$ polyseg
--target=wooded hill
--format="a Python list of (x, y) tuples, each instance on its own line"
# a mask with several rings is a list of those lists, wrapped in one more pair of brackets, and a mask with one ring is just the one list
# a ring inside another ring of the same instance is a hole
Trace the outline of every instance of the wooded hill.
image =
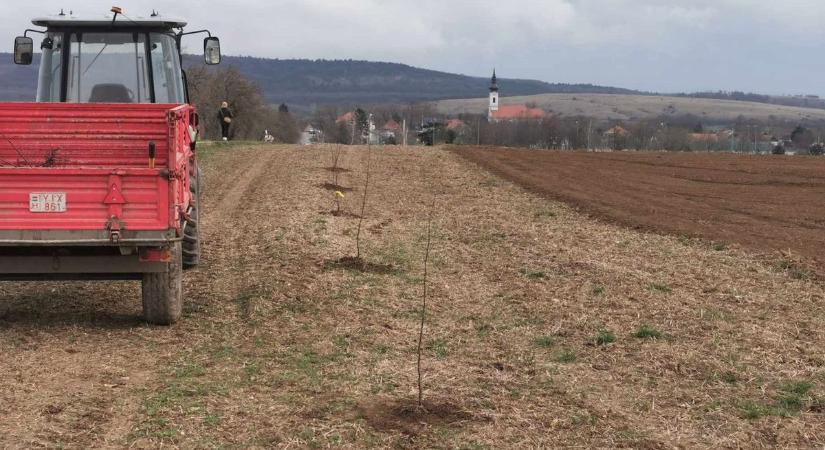
[[(490, 79), (486, 77), (473, 77), (416, 68), (404, 64), (346, 60), (285, 60), (227, 56), (220, 67), (234, 66), (246, 77), (257, 83), (270, 103), (308, 106), (315, 105), (335, 105), (405, 103), (455, 98), (486, 97)], [(32, 66), (14, 66), (11, 53), (0, 53), (0, 100), (31, 100), (35, 96), (38, 56)], [(634, 93), (630, 90), (584, 84), (555, 84), (532, 80), (500, 79), (500, 83), (509, 95), (528, 95), (544, 93)], [(202, 64), (200, 56), (185, 56), (186, 66)]]

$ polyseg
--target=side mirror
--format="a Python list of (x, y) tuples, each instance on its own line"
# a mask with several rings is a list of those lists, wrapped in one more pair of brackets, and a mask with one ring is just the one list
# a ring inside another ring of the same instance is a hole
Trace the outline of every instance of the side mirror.
[(208, 37), (204, 39), (204, 53), (205, 63), (208, 65), (213, 65), (220, 64), (221, 60), (220, 40), (216, 37)]
[(14, 43), (14, 63), (20, 65), (31, 65), (33, 58), (33, 39), (29, 37), (16, 37)]

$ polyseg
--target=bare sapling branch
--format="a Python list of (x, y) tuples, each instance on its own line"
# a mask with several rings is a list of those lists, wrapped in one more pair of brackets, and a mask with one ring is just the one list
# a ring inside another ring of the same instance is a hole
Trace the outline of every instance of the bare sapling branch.
[(434, 192), (427, 216), (427, 223), (426, 246), (424, 257), (423, 290), (419, 331), (417, 350), (418, 403), (419, 408), (423, 408), (422, 355), (424, 332), (427, 310), (428, 282), (429, 268), (429, 262), (432, 239), (432, 225), (435, 206), (435, 195)]
[(342, 171), (339, 165), (342, 149), (340, 144), (330, 148), (330, 169), (332, 173), (332, 187), (337, 190), (334, 192), (335, 210), (335, 215), (341, 215), (341, 200), (343, 197), (343, 193), (338, 190), (340, 186), (339, 183), (339, 173)]
[(342, 150), (340, 144), (337, 145), (331, 148), (331, 167), (333, 179), (332, 181), (333, 185), (339, 185), (339, 177), (340, 169), (339, 164)]
[(365, 176), (365, 181), (360, 212), (356, 236), (356, 259), (360, 261), (361, 255), (361, 246), (360, 241), (362, 226), (365, 214), (365, 209), (367, 201), (371, 171), (371, 156), (372, 152), (371, 145), (367, 145), (367, 152)]

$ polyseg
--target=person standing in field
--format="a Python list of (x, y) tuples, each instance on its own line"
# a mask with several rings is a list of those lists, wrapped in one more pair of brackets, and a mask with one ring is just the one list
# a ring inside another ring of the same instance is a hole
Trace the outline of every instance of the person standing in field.
[(220, 123), (221, 128), (222, 140), (224, 141), (228, 141), (230, 134), (229, 134), (232, 121), (234, 117), (233, 113), (231, 111), (227, 102), (222, 102), (222, 103), (217, 115)]

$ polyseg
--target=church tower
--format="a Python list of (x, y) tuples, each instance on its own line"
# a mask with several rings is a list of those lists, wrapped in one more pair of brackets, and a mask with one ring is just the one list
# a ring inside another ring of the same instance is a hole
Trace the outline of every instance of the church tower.
[(497, 83), (497, 79), (495, 70), (494, 70), (491, 81), (491, 85), (489, 89), (490, 93), (489, 96), (489, 100), (488, 119), (492, 119), (494, 112), (499, 111), (499, 89)]

